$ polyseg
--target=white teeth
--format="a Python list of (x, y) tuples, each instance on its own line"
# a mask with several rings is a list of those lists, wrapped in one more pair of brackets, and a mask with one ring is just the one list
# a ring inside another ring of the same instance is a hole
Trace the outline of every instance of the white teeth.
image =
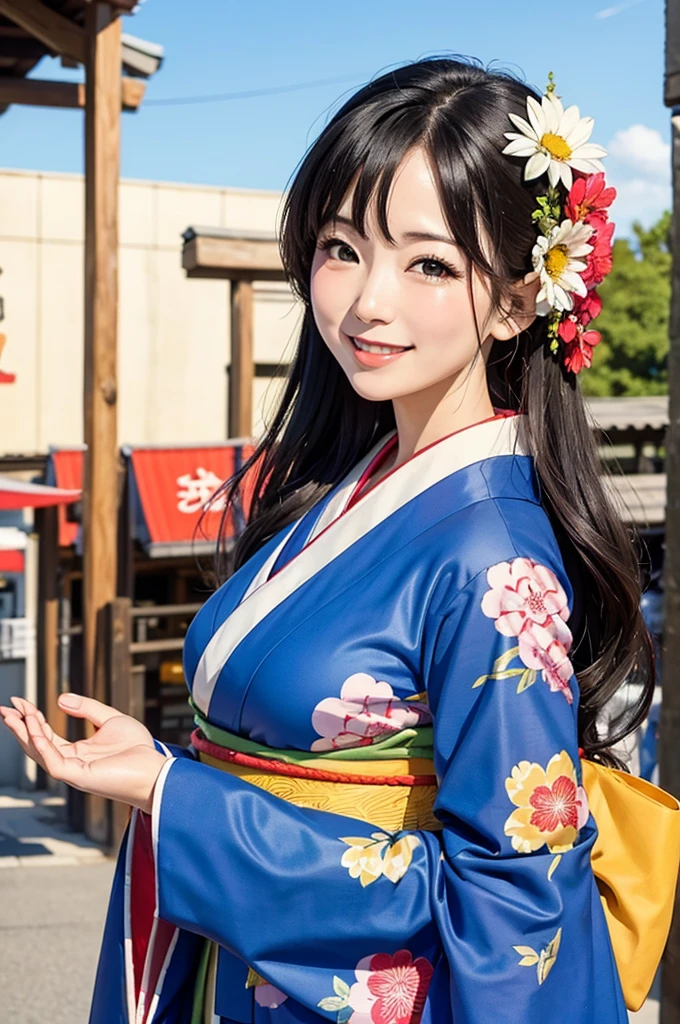
[(406, 350), (403, 348), (398, 348), (391, 346), (384, 346), (366, 343), (356, 338), (353, 338), (354, 344), (361, 350), (367, 352), (379, 354), (392, 354)]

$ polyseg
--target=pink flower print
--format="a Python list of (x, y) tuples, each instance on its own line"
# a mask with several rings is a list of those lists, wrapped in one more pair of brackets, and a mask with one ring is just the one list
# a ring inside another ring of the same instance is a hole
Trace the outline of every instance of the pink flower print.
[(353, 1012), (348, 1024), (420, 1024), (427, 993), (433, 972), (433, 967), (427, 959), (419, 957), (414, 960), (410, 951), (403, 949), (397, 951), (393, 956), (387, 953), (380, 953), (362, 958), (355, 969), (357, 982), (351, 986), (348, 1002)]
[[(562, 691), (569, 704), (573, 703), (573, 694), (570, 683), (573, 674), (573, 667), (567, 655), (567, 646), (559, 639), (554, 636), (549, 629), (534, 623), (527, 626), (519, 636), (519, 658), (526, 666), (533, 669), (542, 670), (544, 680), (553, 692)], [(567, 630), (571, 642), (571, 634), (567, 627), (562, 624), (562, 628)]]
[(340, 697), (327, 697), (317, 704), (312, 714), (312, 727), (322, 738), (314, 741), (311, 747), (312, 751), (324, 751), (342, 748), (369, 745), (387, 735), (421, 724), (429, 724), (432, 720), (430, 711), (426, 704), (414, 701), (403, 701), (395, 697), (391, 685), (384, 681), (378, 681), (367, 673), (359, 672), (348, 677), (342, 685)]
[(509, 561), (498, 563), (487, 570), (487, 578), (490, 588), (482, 598), (481, 609), (486, 616), (494, 619), (495, 628), (504, 635), (518, 638), (518, 655), (523, 664), (531, 669), (540, 670), (551, 691), (563, 693), (568, 703), (573, 703), (573, 695), (570, 685), (574, 670), (567, 654), (573, 639), (566, 621), (570, 615), (566, 593), (553, 571), (531, 559), (519, 557)]
[(570, 614), (566, 594), (554, 573), (548, 568), (528, 558), (518, 557), (509, 562), (501, 562), (487, 569), (487, 581), (491, 589), (484, 595), (481, 605), (483, 614), (495, 620), (495, 628), (505, 636), (518, 637), (527, 623), (534, 623), (557, 630), (556, 620), (567, 620)]
[(577, 828), (580, 830), (587, 824), (590, 813), (586, 790), (581, 786), (577, 786)]
[(289, 997), (279, 989), (270, 983), (255, 986), (254, 997), (258, 1005), (271, 1009), (276, 1009)]

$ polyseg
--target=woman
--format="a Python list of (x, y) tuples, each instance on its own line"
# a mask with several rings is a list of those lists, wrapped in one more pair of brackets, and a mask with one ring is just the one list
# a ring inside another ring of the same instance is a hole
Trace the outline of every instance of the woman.
[[(91, 1022), (351, 1022), (355, 1024), (596, 1024), (624, 1024), (628, 1017), (590, 858), (597, 832), (582, 784), (580, 754), (611, 763), (607, 748), (643, 719), (654, 687), (634, 544), (606, 498), (577, 379), (600, 336), (587, 325), (600, 309), (595, 288), (611, 266), (610, 188), (605, 190), (600, 147), (588, 142), (593, 120), (562, 106), (551, 82), (544, 97), (509, 74), (487, 71), (474, 60), (437, 59), (407, 65), (366, 85), (342, 107), (308, 152), (286, 197), (280, 246), (288, 280), (306, 308), (299, 344), (278, 410), (249, 464), (226, 488), (228, 515), (246, 471), (257, 474), (248, 520), (221, 584), (190, 626), (183, 659), (199, 727), (190, 749), (166, 748), (135, 721), (89, 699), (67, 695), (61, 706), (98, 727), (92, 739), (72, 746), (52, 734), (40, 713), (24, 700), (2, 715), (26, 751), (58, 779), (134, 806), (112, 891), (92, 1010)], [(632, 674), (644, 684), (639, 703), (615, 736), (601, 737), (596, 724), (603, 705)]]

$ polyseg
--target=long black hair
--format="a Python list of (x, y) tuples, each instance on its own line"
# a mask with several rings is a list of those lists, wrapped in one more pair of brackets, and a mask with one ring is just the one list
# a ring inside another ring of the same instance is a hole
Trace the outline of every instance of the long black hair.
[[(299, 339), (278, 403), (252, 457), (219, 491), (225, 502), (218, 541), (216, 575), (218, 582), (237, 569), (279, 530), (309, 509), (396, 423), (391, 402), (369, 401), (357, 394), (316, 328), (310, 301), (310, 273), (321, 226), (334, 217), (353, 182), (352, 222), (363, 238), (366, 210), (375, 194), (379, 229), (391, 245), (386, 214), (387, 197), (396, 170), (409, 151), (419, 146), (428, 158), (446, 220), (462, 252), (488, 281), (493, 308), (515, 312), (512, 285), (532, 269), (531, 252), (537, 238), (532, 216), (537, 196), (545, 192), (544, 178), (523, 181), (525, 161), (502, 154), (511, 111), (523, 117), (530, 94), (540, 102), (541, 94), (507, 71), (489, 70), (474, 58), (431, 57), (391, 70), (361, 88), (336, 113), (302, 159), (284, 199), (279, 245), (288, 283), (305, 308)], [(487, 364), (487, 380), (493, 406), (526, 413), (527, 437), (541, 487), (543, 504), (551, 520), (575, 594), (571, 625), (574, 641), (570, 654), (580, 687), (579, 741), (587, 757), (624, 768), (609, 748), (634, 730), (645, 718), (653, 696), (654, 666), (651, 640), (640, 609), (642, 584), (638, 543), (613, 506), (602, 481), (598, 453), (577, 378), (547, 348), (547, 318), (539, 317), (511, 343), (494, 341)], [(230, 549), (225, 542), (231, 512), (240, 507), (242, 478), (249, 472), (254, 489), (244, 530)], [(603, 730), (602, 709), (625, 682), (639, 695), (607, 730)], [(491, 243), (488, 260), (480, 243), (480, 225)]]

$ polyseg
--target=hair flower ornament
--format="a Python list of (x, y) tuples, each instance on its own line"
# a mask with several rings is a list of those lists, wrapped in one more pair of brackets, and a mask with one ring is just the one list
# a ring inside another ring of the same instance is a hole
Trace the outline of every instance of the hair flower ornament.
[(557, 356), (562, 344), (562, 360), (566, 370), (576, 373), (592, 364), (592, 353), (602, 336), (588, 325), (601, 311), (602, 303), (595, 289), (612, 269), (612, 238), (615, 225), (609, 221), (608, 209), (616, 196), (616, 189), (605, 186), (604, 172), (600, 158), (607, 155), (603, 147), (588, 142), (593, 128), (593, 118), (581, 117), (578, 106), (563, 107), (554, 90), (553, 75), (550, 71), (549, 83), (540, 104), (533, 96), (527, 97), (527, 120), (514, 113), (507, 115), (519, 132), (503, 133), (510, 141), (502, 151), (504, 155), (527, 158), (523, 177), (526, 182), (547, 173), (548, 185), (545, 194), (537, 197), (537, 207), (531, 215), (539, 233), (531, 254), (533, 269), (524, 279), (528, 282), (539, 277), (541, 286), (536, 298), (536, 314), (548, 317), (548, 336), (550, 351)]

